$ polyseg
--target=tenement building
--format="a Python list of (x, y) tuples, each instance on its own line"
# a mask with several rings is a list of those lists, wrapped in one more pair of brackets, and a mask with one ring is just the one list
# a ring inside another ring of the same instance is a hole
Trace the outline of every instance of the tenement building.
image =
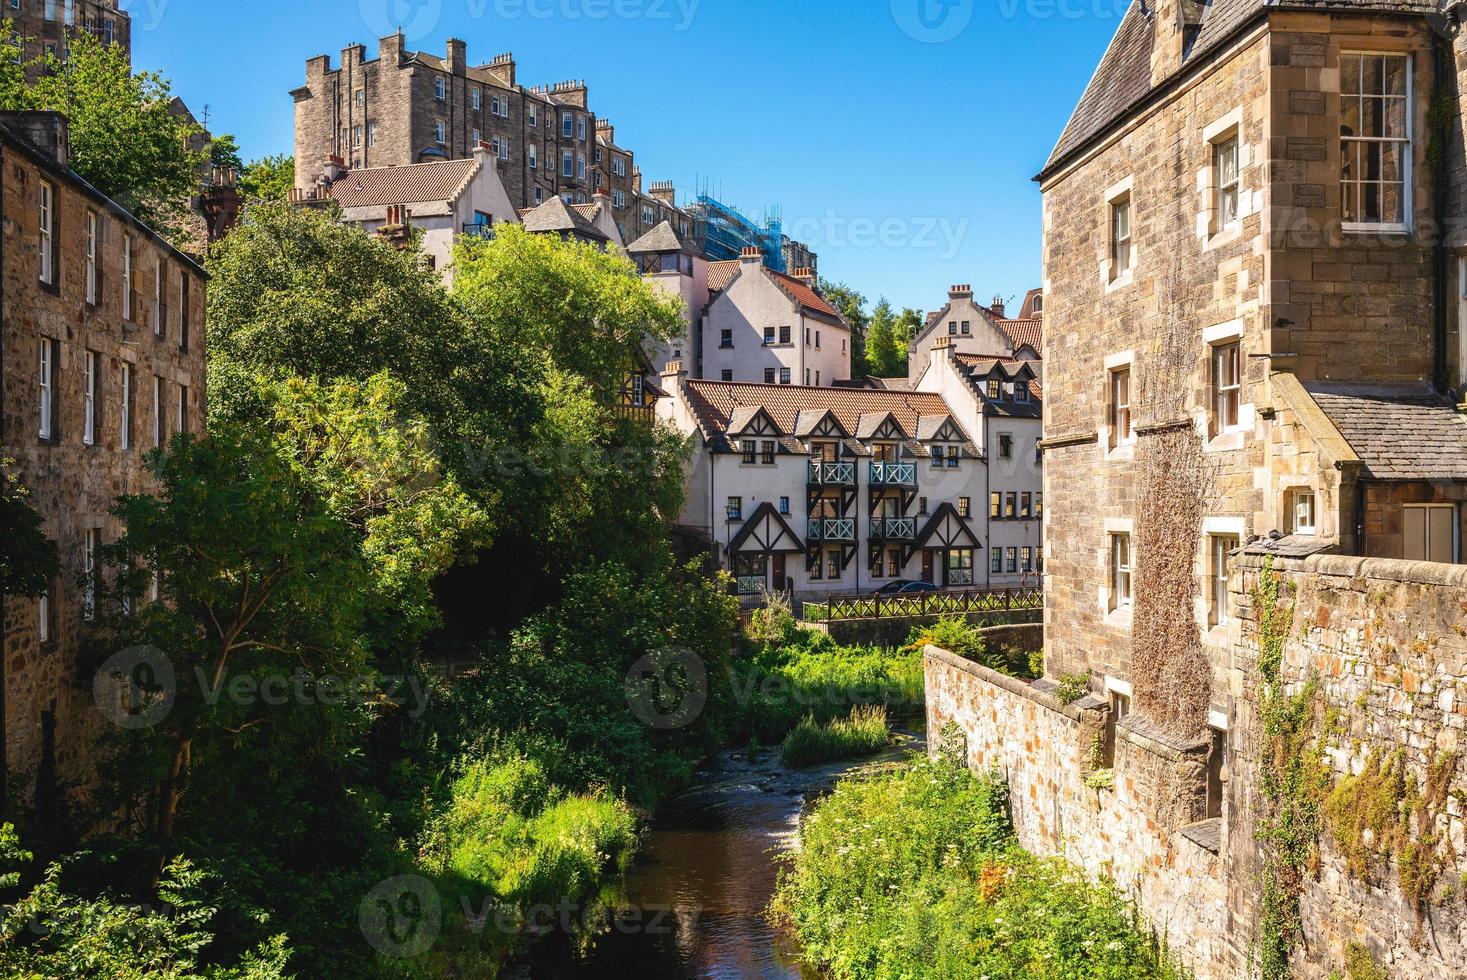
[(1018, 686), (946, 657), (929, 657), (929, 720), (961, 722), (973, 763), (1011, 772), (1020, 838), (1117, 878), (1200, 977), (1325, 977), (1368, 959), (1393, 977), (1447, 977), (1467, 974), (1467, 926), (1456, 890), (1466, 873), (1460, 733), (1467, 727), (1467, 571), (1460, 563), (1467, 484), (1467, 429), (1460, 398), (1467, 239), (1461, 91), (1467, 48), (1454, 4), (1353, 0), (1293, 4), (1248, 0), (1163, 0), (1132, 4), (1041, 175), (1044, 231), (1046, 683)]
[(205, 275), (201, 268), (67, 168), (67, 120), (53, 113), (0, 115), (0, 208), (3, 212), (3, 319), (0, 323), (0, 455), (11, 458), (61, 555), (61, 573), (40, 600), (5, 598), (0, 613), (7, 765), (44, 783), (85, 773), (89, 763), (80, 747), (91, 743), (80, 731), (98, 718), (80, 659), (88, 622), (98, 612), (92, 583), (100, 572), (99, 551), (122, 531), (109, 512), (117, 496), (146, 491), (154, 485), (143, 458), (178, 432), (202, 432), (204, 416)]
[(65, 55), (69, 38), (82, 31), (93, 35), (108, 45), (119, 45), (131, 55), (131, 15), (118, 0), (10, 0), (3, 8), (3, 17), (11, 21), (13, 32), (23, 41), (22, 56), (27, 63), (39, 59), (46, 54)]
[(307, 192), (334, 157), (352, 169), (385, 167), (468, 158), (482, 145), (488, 147), (512, 202), (518, 209), (535, 208), (556, 195), (573, 204), (588, 204), (598, 193), (607, 195), (622, 241), (631, 242), (667, 220), (685, 239), (694, 233), (691, 216), (678, 206), (671, 183), (654, 183), (645, 189), (632, 151), (619, 144), (612, 123), (592, 112), (586, 82), (578, 80), (531, 88), (518, 84), (513, 56), (505, 53), (480, 66), (469, 65), (465, 41), (450, 39), (444, 56), (407, 50), (402, 34), (382, 38), (375, 59), (359, 44), (344, 49), (336, 68), (325, 54), (312, 59), (306, 65), (306, 84), (291, 93), (295, 101), (295, 154), (299, 189)]

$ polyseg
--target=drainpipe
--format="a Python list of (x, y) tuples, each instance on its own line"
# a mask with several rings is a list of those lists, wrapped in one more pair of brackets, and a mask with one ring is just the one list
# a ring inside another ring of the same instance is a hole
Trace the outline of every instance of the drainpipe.
[[(978, 502), (985, 512), (985, 539), (989, 554), (983, 557), (986, 568), (985, 575), (985, 587), (992, 590), (992, 528), (991, 483), (991, 452), (989, 454), (990, 420), (985, 413), (983, 421), (983, 451), (985, 455), (983, 469), (985, 479), (984, 486), (984, 493)], [(975, 561), (979, 560), (975, 555)]]
[[(8, 817), (8, 727), (7, 723), (8, 683), (6, 664), (8, 659), (6, 625), (6, 584), (0, 575), (0, 818)], [(0, 288), (0, 456), (3, 456), (5, 441), (5, 364), (4, 353), (5, 319), (4, 290)], [(0, 228), (4, 223), (4, 148), (0, 145)], [(0, 241), (0, 282), (4, 281), (4, 267), (5, 245)], [(4, 480), (4, 473), (0, 471), (0, 480)]]
[[(1447, 169), (1444, 158), (1446, 141), (1437, 133), (1432, 133), (1433, 142), (1440, 148), (1433, 176), (1434, 184), (1433, 212), (1436, 224), (1434, 252), (1433, 381), (1437, 391), (1444, 394), (1451, 386), (1448, 368), (1447, 339), (1447, 284), (1449, 261), (1447, 242), (1447, 206), (1448, 190)], [(1447, 79), (1451, 73), (1447, 40), (1440, 34), (1435, 34), (1433, 44), (1435, 70), (1434, 89), (1431, 108), (1428, 112), (1428, 119), (1434, 119), (1437, 100), (1447, 97)]]

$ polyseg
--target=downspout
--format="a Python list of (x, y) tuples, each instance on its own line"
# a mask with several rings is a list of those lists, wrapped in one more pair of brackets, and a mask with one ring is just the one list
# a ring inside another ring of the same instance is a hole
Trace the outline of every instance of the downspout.
[[(0, 818), (8, 817), (8, 736), (7, 711), (8, 697), (6, 613), (7, 595), (6, 583), (0, 574)], [(3, 456), (5, 443), (5, 336), (6, 332), (5, 291), (0, 288), (0, 456)], [(0, 228), (3, 228), (6, 217), (4, 207), (4, 146), (0, 143)], [(5, 242), (0, 238), (0, 282), (4, 282), (5, 266)], [(6, 477), (0, 470), (0, 481)]]
[(1447, 303), (1447, 286), (1449, 259), (1447, 240), (1447, 200), (1449, 191), (1446, 157), (1448, 140), (1443, 133), (1442, 117), (1450, 120), (1450, 113), (1442, 113), (1442, 107), (1449, 107), (1450, 94), (1446, 81), (1450, 74), (1449, 53), (1446, 38), (1440, 33), (1435, 33), (1433, 43), (1435, 67), (1434, 90), (1428, 113), (1429, 124), (1432, 130), (1428, 153), (1433, 169), (1434, 192), (1433, 209), (1436, 228), (1434, 250), (1433, 383), (1438, 393), (1445, 393), (1452, 386), (1448, 368), (1447, 338), (1448, 334)]
[(983, 450), (985, 455), (983, 469), (985, 478), (984, 493), (979, 502), (985, 513), (985, 541), (990, 553), (984, 557), (986, 570), (985, 575), (985, 587), (992, 590), (992, 547), (991, 463), (990, 442), (990, 420), (985, 411), (983, 418)]

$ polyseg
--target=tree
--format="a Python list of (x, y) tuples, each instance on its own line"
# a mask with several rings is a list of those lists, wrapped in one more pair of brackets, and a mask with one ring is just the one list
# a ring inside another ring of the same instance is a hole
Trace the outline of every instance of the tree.
[(0, 598), (9, 595), (35, 597), (47, 591), (59, 570), (56, 545), (44, 535), (42, 517), (30, 504), (26, 489), (8, 469), (14, 464), (10, 460), (0, 459)]
[(251, 162), (241, 170), (239, 186), (241, 191), (248, 199), (270, 201), (287, 201), (290, 191), (295, 185), (295, 161), (293, 156), (281, 154), (266, 156)]
[(70, 166), (104, 193), (161, 231), (177, 227), (188, 200), (198, 186), (198, 174), (208, 155), (188, 148), (201, 129), (187, 118), (170, 112), (171, 92), (169, 82), (156, 72), (132, 74), (127, 53), (122, 45), (108, 46), (86, 31), (72, 33), (65, 61), (52, 52), (31, 65), (40, 71), (33, 84), (25, 84), (24, 70), (15, 65), (0, 74), (0, 109), (8, 111), (57, 111), (69, 118)]
[(244, 165), (240, 155), (237, 140), (232, 134), (222, 134), (213, 138), (210, 145), (210, 161), (213, 168), (232, 169), (238, 172), (244, 170)]
[(910, 345), (920, 334), (925, 321), (921, 311), (911, 308), (904, 308), (897, 320), (894, 329), (899, 361), (905, 371), (909, 360)]
[(869, 318), (865, 311), (866, 297), (843, 283), (836, 283), (822, 279), (819, 284), (821, 294), (836, 307), (851, 327), (852, 334), (851, 357), (851, 377), (863, 377), (870, 373), (867, 363), (866, 350), (866, 334)]
[(892, 377), (905, 373), (905, 364), (900, 362), (895, 332), (895, 319), (891, 304), (883, 297), (874, 309), (867, 337), (866, 357), (870, 372), (879, 377)]

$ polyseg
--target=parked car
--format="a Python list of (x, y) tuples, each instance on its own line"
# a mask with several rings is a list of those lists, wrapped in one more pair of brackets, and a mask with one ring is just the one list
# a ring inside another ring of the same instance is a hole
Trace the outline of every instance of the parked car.
[(938, 591), (937, 587), (931, 583), (923, 581), (898, 580), (886, 584), (875, 592), (879, 595), (907, 595), (934, 592)]

